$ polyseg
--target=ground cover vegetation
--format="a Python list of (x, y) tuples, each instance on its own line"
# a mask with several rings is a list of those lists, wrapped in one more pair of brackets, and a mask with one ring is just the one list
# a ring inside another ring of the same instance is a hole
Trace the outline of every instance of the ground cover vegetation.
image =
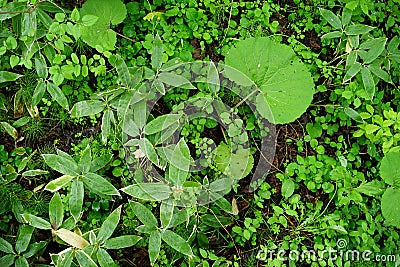
[[(398, 0), (317, 0), (313, 1), (171, 0), (142, 1), (102, 0), (71, 1), (41, 0), (0, 0), (0, 266), (340, 266), (398, 266), (400, 262), (400, 90), (400, 13)], [(302, 251), (313, 251), (313, 255), (300, 256)], [(348, 251), (359, 254), (356, 258), (347, 256)]]

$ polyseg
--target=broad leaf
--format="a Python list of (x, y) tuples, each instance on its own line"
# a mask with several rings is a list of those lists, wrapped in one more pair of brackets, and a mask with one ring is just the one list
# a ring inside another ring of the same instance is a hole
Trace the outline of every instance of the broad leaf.
[[(236, 69), (227, 68), (226, 73), (227, 77), (241, 85), (247, 86), (252, 85), (244, 80), (243, 74), (256, 84), (261, 91), (273, 115), (266, 112), (268, 120), (274, 123), (283, 124), (291, 122), (298, 118), (305, 111), (312, 101), (314, 92), (314, 83), (308, 68), (298, 59), (292, 49), (286, 45), (276, 43), (268, 38), (263, 37), (261, 38), (250, 38), (237, 42), (235, 48), (231, 48), (226, 57), (226, 64)], [(242, 76), (238, 75), (238, 71), (242, 73)]]
[(90, 167), (90, 172), (94, 172), (93, 173), (106, 166), (111, 160), (113, 158), (111, 154), (104, 154), (96, 158), (91, 162)]
[(49, 243), (46, 241), (41, 241), (29, 245), (23, 254), (23, 255), (25, 258), (29, 258), (35, 255), (36, 254), (45, 247)]
[(179, 120), (182, 116), (182, 114), (164, 114), (166, 115), (162, 115), (151, 121), (145, 126), (144, 131), (146, 135), (151, 135), (162, 131), (170, 126), (179, 122)]
[(15, 140), (18, 138), (18, 131), (12, 126), (8, 123), (6, 122), (0, 122), (0, 125), (2, 125), (5, 131)]
[(341, 21), (338, 16), (335, 15), (332, 11), (328, 10), (327, 10), (320, 8), (319, 10), (321, 14), (332, 27), (336, 29), (340, 29), (342, 28), (342, 24)]
[(97, 257), (98, 262), (101, 267), (116, 267), (119, 265), (116, 265), (114, 261), (110, 255), (109, 255), (107, 251), (102, 248), (99, 248), (96, 255)]
[(21, 77), (23, 76), (18, 74), (6, 71), (0, 71), (0, 83), (11, 81), (14, 81)]
[(160, 207), (160, 214), (161, 226), (165, 229), (169, 228), (171, 222), (174, 214), (174, 205), (173, 200), (169, 199), (168, 200), (162, 201)]
[(161, 183), (139, 183), (141, 184), (134, 185), (130, 185), (120, 190), (127, 194), (128, 194), (135, 198), (142, 199), (140, 200), (155, 201), (161, 201), (167, 199), (171, 196), (172, 192), (169, 186), (165, 184)]
[(111, 129), (111, 125), (114, 121), (114, 114), (112, 110), (108, 109), (106, 111), (105, 109), (102, 119), (101, 129), (102, 133), (102, 140), (105, 145), (107, 142), (108, 136), (110, 133)]
[(350, 80), (361, 71), (362, 66), (359, 62), (355, 62), (355, 63), (351, 65), (349, 69), (347, 71), (343, 79), (343, 83), (344, 83)]
[(140, 240), (142, 239), (141, 237), (134, 235), (123, 235), (125, 236), (121, 236), (113, 238), (107, 239), (104, 243), (104, 248), (109, 249), (119, 249), (133, 246), (134, 245)]
[(69, 108), (68, 101), (66, 97), (59, 87), (53, 83), (49, 82), (47, 84), (47, 90), (54, 100), (61, 105), (64, 109), (69, 110)]
[(69, 206), (70, 212), (76, 223), (80, 218), (83, 204), (84, 196), (84, 187), (83, 182), (79, 179), (74, 179), (72, 182), (69, 200)]
[(45, 190), (47, 190), (51, 192), (55, 192), (59, 190), (70, 182), (72, 181), (72, 180), (75, 176), (68, 175), (64, 175), (50, 182), (46, 185)]
[(287, 179), (283, 181), (281, 190), (282, 196), (286, 197), (284, 198), (289, 198), (294, 192), (295, 188), (295, 184), (292, 179)]
[(362, 77), (364, 88), (370, 100), (373, 100), (373, 98), (375, 94), (375, 83), (371, 73), (367, 67), (363, 67), (361, 70)]
[(104, 178), (94, 173), (86, 173), (82, 179), (84, 184), (92, 191), (97, 194), (111, 195), (115, 195), (119, 196), (120, 195), (117, 189), (109, 182)]
[(39, 77), (45, 79), (47, 78), (48, 74), (47, 66), (45, 61), (43, 57), (43, 56), (40, 58), (35, 58), (35, 65), (36, 71)]
[(102, 243), (108, 239), (112, 235), (118, 224), (120, 219), (121, 210), (121, 206), (118, 207), (118, 208), (111, 213), (103, 223), (101, 227), (97, 236), (97, 242), (101, 244)]
[(160, 250), (161, 246), (161, 233), (158, 231), (155, 231), (151, 232), (149, 239), (148, 251), (150, 260), (150, 264), (153, 266), (159, 255)]
[(76, 250), (75, 256), (78, 262), (81, 267), (97, 267), (97, 265), (86, 252), (82, 250), (78, 250), (77, 252)]
[(163, 241), (164, 241), (170, 246), (177, 251), (185, 255), (190, 257), (194, 255), (191, 248), (189, 244), (181, 237), (175, 233), (169, 230), (164, 230), (166, 231), (163, 231), (161, 236)]
[(153, 41), (152, 51), (151, 60), (152, 67), (154, 70), (158, 70), (161, 68), (162, 62), (163, 47), (161, 39), (159, 35), (157, 33)]
[(152, 228), (156, 228), (158, 224), (157, 220), (151, 211), (142, 204), (138, 202), (130, 202), (130, 206), (133, 211), (139, 220), (146, 226)]
[(387, 189), (386, 190), (382, 197), (382, 213), (388, 224), (394, 226), (400, 228), (399, 204), (400, 202), (400, 190), (397, 188), (393, 188), (391, 187)]
[(22, 214), (22, 216), (26, 222), (33, 226), (33, 227), (44, 230), (48, 230), (52, 229), (52, 228), (51, 224), (47, 221), (39, 217), (29, 214)]
[(90, 167), (92, 159), (91, 153), (91, 149), (89, 145), (87, 145), (87, 146), (82, 152), (79, 162), (78, 167), (81, 173), (86, 173), (90, 171)]
[(5, 252), (3, 253), (13, 254), (14, 252), (12, 245), (7, 241), (4, 239), (0, 237), (0, 251)]
[(184, 77), (171, 72), (162, 72), (157, 76), (158, 80), (164, 83), (173, 87), (188, 89), (195, 89), (197, 88), (193, 86), (191, 82)]
[(41, 100), (46, 91), (46, 83), (39, 81), (36, 87), (35, 88), (32, 99), (32, 106), (36, 106)]
[(62, 240), (72, 246), (77, 248), (82, 249), (89, 245), (89, 242), (87, 241), (82, 237), (74, 232), (62, 228), (56, 231), (55, 230), (55, 234)]
[(368, 40), (364, 42), (360, 45), (360, 50), (358, 54), (359, 54), (362, 59), (363, 59), (365, 64), (370, 64), (382, 54), (385, 48), (386, 42), (387, 42), (387, 38), (382, 37), (380, 38), (376, 38)]
[(380, 169), (380, 174), (384, 181), (388, 184), (393, 186), (400, 187), (400, 169), (399, 165), (400, 159), (400, 152), (389, 152), (391, 153), (387, 153), (381, 161)]
[(21, 225), (18, 230), (17, 240), (15, 246), (15, 248), (16, 252), (20, 253), (25, 251), (27, 248), (30, 242), (32, 234), (34, 230), (34, 227), (27, 225)]
[(11, 254), (8, 254), (0, 258), (0, 266), (4, 267), (8, 267), (12, 265), (13, 265), (15, 259), (15, 255)]
[(82, 101), (75, 104), (70, 112), (72, 117), (78, 117), (89, 116), (97, 114), (104, 110), (104, 104), (102, 101), (96, 100), (84, 100), (86, 101)]
[(49, 215), (50, 223), (52, 223), (54, 228), (58, 228), (62, 224), (64, 215), (64, 209), (62, 201), (60, 196), (58, 192), (56, 192), (52, 198), (49, 204)]
[(63, 174), (74, 176), (76, 176), (79, 174), (78, 170), (78, 166), (76, 162), (74, 161), (58, 155), (52, 154), (44, 154), (42, 155), (47, 165), (53, 169)]
[(359, 24), (352, 24), (354, 25), (350, 25), (346, 27), (345, 28), (345, 33), (348, 35), (358, 35), (367, 33), (375, 28), (367, 25)]
[(22, 257), (17, 257), (15, 261), (15, 267), (29, 267), (29, 264), (26, 258)]
[(143, 138), (139, 140), (139, 147), (144, 154), (145, 154), (148, 159), (156, 165), (160, 164), (159, 163), (158, 157), (156, 152), (151, 142), (146, 138)]

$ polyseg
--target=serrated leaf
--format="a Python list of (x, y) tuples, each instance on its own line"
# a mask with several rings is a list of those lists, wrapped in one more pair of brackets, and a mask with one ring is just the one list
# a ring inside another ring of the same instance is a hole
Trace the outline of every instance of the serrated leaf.
[(337, 29), (341, 29), (342, 27), (342, 25), (341, 21), (338, 16), (335, 15), (332, 11), (320, 8), (319, 9), (319, 10), (321, 14), (325, 19), (333, 28)]
[(84, 100), (86, 101), (82, 101), (75, 104), (70, 112), (72, 117), (81, 117), (94, 115), (100, 113), (104, 108), (104, 104), (102, 101), (96, 100)]
[(312, 101), (314, 92), (314, 83), (308, 68), (298, 59), (294, 52), (289, 46), (282, 44), (278, 44), (266, 37), (259, 38), (249, 38), (236, 43), (235, 48), (231, 48), (226, 57), (226, 64), (234, 68), (239, 71), (228, 68), (225, 71), (228, 78), (244, 86), (252, 85), (247, 82), (243, 84), (243, 77), (238, 76), (238, 71), (245, 75), (258, 86), (269, 106), (267, 111), (258, 111), (264, 112), (268, 120), (277, 124), (282, 124), (294, 121), (305, 111)]
[(130, 202), (130, 206), (132, 210), (140, 221), (145, 225), (148, 227), (152, 228), (156, 228), (158, 224), (157, 220), (151, 211), (142, 204), (138, 202)]
[(61, 105), (64, 109), (69, 110), (68, 100), (67, 99), (64, 94), (58, 86), (53, 83), (49, 82), (47, 84), (47, 90), (54, 100)]
[(175, 233), (169, 230), (166, 230), (162, 232), (161, 236), (162, 240), (168, 244), (170, 246), (177, 251), (187, 256), (192, 257), (193, 253), (191, 248), (189, 244), (181, 237)]

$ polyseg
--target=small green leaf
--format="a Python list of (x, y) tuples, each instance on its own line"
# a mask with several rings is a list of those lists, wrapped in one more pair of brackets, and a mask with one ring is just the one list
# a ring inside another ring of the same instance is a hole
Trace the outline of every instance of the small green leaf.
[(23, 76), (18, 74), (6, 71), (0, 71), (0, 83), (12, 81), (14, 81), (21, 77)]
[(287, 179), (283, 181), (282, 186), (281, 192), (283, 197), (288, 198), (293, 195), (295, 188), (295, 184), (292, 179)]
[(69, 110), (68, 100), (67, 99), (64, 94), (58, 86), (53, 83), (49, 82), (47, 84), (47, 90), (54, 100), (58, 102), (64, 109)]
[(22, 216), (26, 222), (27, 222), (34, 227), (39, 229), (48, 230), (52, 229), (52, 228), (51, 224), (47, 221), (39, 217), (29, 214), (22, 214)]
[(104, 167), (110, 162), (113, 157), (111, 154), (104, 154), (99, 157), (96, 158), (91, 162), (90, 167), (90, 172), (94, 172), (93, 173), (99, 170)]
[(84, 15), (82, 18), (82, 24), (87, 27), (94, 25), (97, 21), (98, 21), (99, 17), (94, 15)]
[(153, 41), (152, 51), (151, 60), (152, 67), (154, 70), (158, 70), (161, 68), (162, 62), (163, 46), (160, 36), (157, 33)]
[(107, 239), (104, 243), (104, 248), (109, 249), (118, 249), (130, 247), (134, 245), (140, 240), (143, 239), (139, 236), (133, 235), (123, 235), (125, 236), (121, 236), (113, 238)]
[(344, 108), (345, 113), (351, 118), (355, 120), (355, 121), (359, 123), (363, 123), (363, 120), (359, 113), (353, 109), (349, 107), (345, 107), (347, 108)]
[(104, 103), (102, 101), (96, 100), (84, 100), (86, 101), (82, 101), (75, 104), (70, 112), (72, 117), (78, 117), (91, 116), (99, 113), (103, 111), (104, 107)]
[(368, 124), (365, 126), (365, 130), (366, 134), (371, 134), (375, 132), (381, 128), (380, 126), (372, 124)]
[(64, 209), (62, 201), (60, 196), (58, 192), (56, 192), (52, 198), (49, 204), (49, 215), (50, 223), (54, 224), (55, 228), (57, 228), (62, 225), (63, 220), (64, 216)]
[(111, 236), (118, 225), (120, 219), (121, 209), (122, 206), (120, 206), (112, 212), (103, 223), (101, 227), (97, 236), (97, 242), (100, 244), (107, 240)]
[(157, 259), (158, 258), (161, 246), (161, 233), (158, 231), (152, 231), (149, 238), (149, 242), (148, 251), (150, 260), (150, 264), (153, 266)]
[(34, 227), (27, 225), (21, 225), (18, 230), (17, 240), (15, 246), (16, 252), (20, 253), (24, 252), (27, 248), (30, 242), (32, 234), (34, 230)]
[(43, 96), (46, 91), (46, 84), (43, 82), (41, 81), (40, 80), (35, 88), (32, 100), (32, 106), (36, 106), (41, 100)]
[(83, 204), (84, 196), (84, 189), (83, 182), (79, 179), (74, 179), (72, 182), (69, 200), (69, 206), (70, 212), (76, 223), (80, 218)]
[(158, 224), (157, 220), (151, 211), (142, 204), (138, 202), (130, 202), (130, 206), (132, 210), (140, 221), (145, 225), (152, 228), (156, 228)]
[(319, 9), (319, 10), (321, 14), (332, 27), (336, 29), (340, 29), (342, 28), (342, 24), (341, 21), (338, 16), (335, 15), (332, 11), (320, 8)]
[(164, 241), (170, 246), (177, 251), (187, 256), (192, 257), (193, 253), (191, 248), (189, 244), (181, 237), (175, 233), (169, 230), (164, 230), (166, 231), (163, 231), (161, 236), (163, 241)]
[(375, 83), (374, 81), (371, 73), (367, 67), (363, 67), (361, 70), (362, 77), (364, 88), (370, 100), (372, 101), (375, 94)]
[(82, 179), (84, 184), (92, 191), (97, 194), (98, 194), (111, 195), (109, 196), (115, 195), (119, 196), (120, 195), (117, 189), (109, 182), (104, 178), (94, 173), (86, 173)]

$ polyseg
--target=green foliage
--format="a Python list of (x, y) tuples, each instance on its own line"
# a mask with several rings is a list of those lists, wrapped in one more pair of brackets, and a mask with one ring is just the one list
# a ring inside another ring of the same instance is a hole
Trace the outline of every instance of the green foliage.
[[(314, 92), (314, 84), (307, 68), (296, 56), (293, 51), (289, 47), (282, 44), (278, 44), (268, 38), (249, 38), (238, 42), (235, 47), (228, 52), (226, 60), (226, 64), (235, 68), (248, 77), (248, 79), (233, 70), (228, 69), (227, 74), (229, 78), (241, 85), (250, 85), (254, 83), (263, 95), (264, 98), (257, 98), (257, 102), (266, 101), (270, 110), (263, 111), (271, 122), (282, 124), (292, 122), (303, 114), (311, 102)], [(248, 52), (250, 47), (252, 48), (250, 53)]]

